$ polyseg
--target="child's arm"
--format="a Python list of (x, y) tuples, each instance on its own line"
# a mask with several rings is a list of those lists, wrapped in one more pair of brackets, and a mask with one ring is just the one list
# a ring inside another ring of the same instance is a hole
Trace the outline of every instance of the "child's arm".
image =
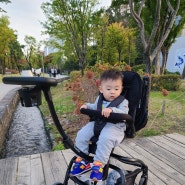
[(94, 110), (97, 110), (97, 104), (99, 97), (97, 97), (95, 103), (86, 103), (81, 106), (80, 109), (82, 108)]
[(125, 99), (122, 103), (119, 103), (121, 104), (117, 107), (108, 107), (103, 109), (102, 111), (102, 115), (107, 118), (109, 117), (111, 112), (117, 113), (121, 113), (128, 114), (129, 109), (128, 108), (128, 100)]
[(79, 108), (81, 109), (82, 108), (87, 109), (87, 105), (85, 104), (84, 104)]

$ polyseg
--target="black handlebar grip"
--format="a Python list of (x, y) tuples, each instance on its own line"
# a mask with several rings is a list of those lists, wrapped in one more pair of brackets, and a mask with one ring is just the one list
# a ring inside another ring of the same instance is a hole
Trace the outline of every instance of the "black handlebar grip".
[(110, 116), (107, 118), (105, 118), (105, 117), (101, 115), (101, 112), (97, 110), (93, 110), (87, 109), (82, 108), (81, 110), (80, 108), (81, 113), (87, 115), (91, 118), (93, 118), (102, 119), (106, 121), (115, 123), (116, 122), (123, 122), (123, 120), (126, 120), (127, 123), (132, 122), (132, 118), (129, 114), (117, 113), (110, 113)]
[(57, 80), (53, 78), (37, 77), (4, 77), (2, 80), (4, 84), (22, 85), (35, 85), (47, 87), (48, 86), (57, 86)]

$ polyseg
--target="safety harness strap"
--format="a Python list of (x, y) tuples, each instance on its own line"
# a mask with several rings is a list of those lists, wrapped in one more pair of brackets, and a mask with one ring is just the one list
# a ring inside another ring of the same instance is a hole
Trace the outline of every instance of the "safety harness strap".
[[(101, 131), (104, 127), (106, 123), (104, 120), (100, 119), (95, 119), (97, 120), (93, 120), (95, 121), (94, 128), (94, 134), (95, 136), (99, 136)], [(125, 99), (123, 95), (121, 95), (118, 97), (110, 103), (107, 107), (116, 107)], [(97, 110), (102, 111), (102, 106), (104, 98), (102, 92), (99, 96), (99, 97), (97, 105)]]

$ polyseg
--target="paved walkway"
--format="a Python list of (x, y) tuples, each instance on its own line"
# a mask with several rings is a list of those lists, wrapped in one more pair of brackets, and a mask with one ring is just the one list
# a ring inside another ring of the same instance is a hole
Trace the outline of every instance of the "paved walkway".
[(8, 85), (1, 83), (0, 84), (0, 151), (2, 150), (3, 144), (5, 140), (6, 134), (10, 125), (14, 111), (17, 105), (17, 103), (19, 100), (18, 95), (16, 92), (19, 87), (18, 85)]
[[(0, 101), (3, 99), (6, 94), (8, 94), (8, 92), (10, 92), (15, 89), (21, 87), (21, 85), (14, 85), (8, 84), (0, 83)], [(56, 80), (59, 82), (64, 80), (62, 79), (65, 79), (69, 77), (65, 75), (59, 75), (61, 76), (56, 78)]]
[(7, 93), (21, 86), (17, 85), (12, 85), (0, 83), (0, 102), (2, 100)]

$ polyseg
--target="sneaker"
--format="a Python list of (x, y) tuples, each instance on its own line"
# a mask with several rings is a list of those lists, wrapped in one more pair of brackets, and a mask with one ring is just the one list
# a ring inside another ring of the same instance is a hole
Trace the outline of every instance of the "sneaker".
[(75, 163), (73, 169), (70, 173), (71, 176), (76, 176), (88, 171), (91, 170), (91, 167), (89, 162), (85, 160), (80, 157), (77, 157), (75, 161)]
[(102, 163), (97, 161), (98, 162), (94, 162), (92, 169), (91, 176), (90, 174), (90, 179), (92, 179), (94, 181), (102, 181), (103, 176), (103, 172)]

